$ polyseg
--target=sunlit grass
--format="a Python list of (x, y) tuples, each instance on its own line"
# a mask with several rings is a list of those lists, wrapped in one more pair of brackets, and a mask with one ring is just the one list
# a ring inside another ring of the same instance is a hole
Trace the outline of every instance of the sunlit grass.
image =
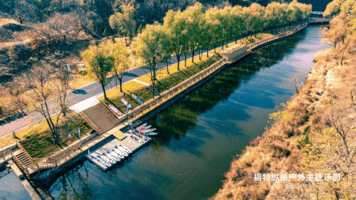
[[(21, 130), (16, 132), (16, 139), (14, 139), (12, 135), (7, 136), (0, 139), (0, 147), (2, 148), (16, 143), (16, 141), (21, 141), (22, 145), (28, 152), (32, 157), (45, 157), (50, 155), (69, 145), (78, 140), (78, 136), (71, 134), (69, 137), (69, 133), (71, 133), (75, 130), (80, 126), (81, 130), (81, 137), (85, 136), (89, 131), (91, 129), (82, 118), (78, 114), (74, 113), (68, 114), (66, 119), (61, 119), (59, 127), (59, 131), (58, 131), (62, 141), (58, 144), (55, 144), (48, 126), (46, 120), (42, 120), (42, 121), (33, 125), (27, 127)], [(54, 117), (51, 118), (54, 120)]]
[[(166, 68), (157, 71), (157, 79), (155, 87), (159, 93), (161, 93), (175, 86), (202, 70), (208, 67), (218, 60), (210, 55), (208, 58), (205, 53), (199, 60), (199, 56), (195, 56), (194, 63), (193, 63), (191, 58), (186, 61), (186, 67), (184, 60), (180, 62), (180, 70), (177, 69), (177, 64), (174, 64), (168, 67), (170, 73), (168, 73)], [(112, 89), (106, 93), (109, 100), (105, 100), (103, 96), (99, 98), (104, 101), (107, 105), (112, 104), (116, 106), (123, 114), (126, 113), (126, 106), (121, 102), (121, 98), (123, 98), (129, 102), (134, 109), (140, 105), (132, 96), (133, 93), (139, 97), (143, 102), (149, 101), (153, 96), (151, 90), (147, 86), (140, 83), (133, 81), (123, 84), (123, 93), (120, 92), (119, 87)], [(136, 79), (142, 82), (149, 84), (151, 84), (151, 78), (149, 74)], [(220, 58), (219, 54), (214, 56)]]

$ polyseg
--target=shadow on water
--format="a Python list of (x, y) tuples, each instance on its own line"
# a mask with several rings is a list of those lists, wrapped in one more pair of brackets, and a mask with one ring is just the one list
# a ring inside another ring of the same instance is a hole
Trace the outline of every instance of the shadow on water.
[[(286, 56), (292, 52), (296, 45), (305, 35), (305, 31), (302, 31), (301, 33), (288, 39), (287, 41), (283, 41), (269, 45), (255, 52), (251, 55), (227, 68), (202, 86), (191, 93), (150, 120), (148, 123), (157, 128), (158, 136), (153, 138), (151, 145), (157, 152), (162, 146), (166, 146), (172, 138), (178, 140), (184, 137), (188, 130), (192, 130), (197, 123), (197, 117), (201, 114), (211, 109), (220, 102), (226, 101), (233, 92), (239, 87), (242, 82), (245, 82), (252, 78), (256, 72), (263, 68), (267, 68), (281, 61)], [(195, 150), (202, 144), (196, 141), (185, 145), (185, 150), (197, 156), (201, 154)], [(239, 114), (239, 119), (246, 120), (251, 117), (246, 112), (244, 108)], [(267, 103), (263, 106), (267, 108), (273, 108), (274, 104), (271, 97), (270, 99), (271, 103)], [(269, 95), (282, 94), (287, 92), (281, 89)], [(253, 106), (253, 102), (249, 102), (249, 100), (240, 99), (239, 101)], [(210, 137), (207, 132), (203, 137)]]
[[(129, 199), (126, 197), (130, 197), (134, 199), (144, 199), (148, 196), (153, 199), (159, 199), (159, 196), (152, 191), (152, 188), (142, 187), (140, 183), (136, 180), (130, 180), (128, 185), (126, 180), (120, 180), (118, 183), (118, 177), (116, 176), (115, 169), (120, 167), (120, 165), (116, 166), (112, 169), (103, 174), (105, 175), (98, 180), (96, 176), (98, 175), (96, 169), (92, 169), (88, 161), (84, 161), (86, 162), (82, 162), (75, 167), (61, 175), (54, 183), (50, 185), (50, 193), (58, 199), (125, 199)], [(110, 194), (97, 193), (101, 191), (96, 191), (93, 186), (93, 179), (96, 184), (100, 183), (100, 186), (104, 185), (110, 188), (115, 187), (121, 188), (115, 191), (110, 191)], [(157, 177), (157, 181), (168, 181), (161, 177)]]

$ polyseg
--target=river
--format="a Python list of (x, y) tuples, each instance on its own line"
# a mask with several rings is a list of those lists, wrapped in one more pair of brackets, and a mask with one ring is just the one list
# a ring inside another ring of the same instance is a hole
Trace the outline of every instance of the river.
[(279, 42), (259, 50), (241, 61), (233, 65), (222, 72), (198, 89), (168, 108), (152, 119), (148, 123), (156, 127), (159, 134), (151, 143), (134, 154), (122, 164), (117, 165), (111, 170), (104, 172), (88, 161), (82, 161), (56, 180), (48, 189), (55, 199), (205, 199), (214, 195), (222, 186), (224, 175), (230, 168), (230, 164), (237, 154), (241, 154), (250, 141), (263, 134), (265, 127), (269, 125), (269, 115), (277, 110), (281, 103), (286, 103), (295, 91), (289, 84), (288, 79), (296, 75), (304, 81), (306, 76), (313, 65), (313, 56), (319, 51), (330, 46), (322, 43), (322, 26), (311, 26), (296, 35), (284, 41)]

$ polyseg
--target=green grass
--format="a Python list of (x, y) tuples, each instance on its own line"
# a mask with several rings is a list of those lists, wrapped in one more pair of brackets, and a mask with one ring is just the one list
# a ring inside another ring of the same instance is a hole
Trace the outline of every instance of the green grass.
[[(185, 67), (181, 67), (180, 71), (171, 69), (169, 70), (175, 73), (167, 74), (166, 68), (162, 69), (157, 72), (157, 79), (155, 87), (159, 93), (163, 93), (165, 91), (173, 87), (186, 80), (192, 76), (212, 65), (214, 63), (222, 57), (216, 53), (216, 57), (210, 57), (205, 60), (201, 60), (197, 59), (194, 61), (197, 63), (189, 63), (190, 66)], [(117, 94), (119, 93), (117, 89), (108, 92), (107, 97), (108, 95), (109, 100), (107, 100), (102, 97), (101, 98), (107, 105), (112, 104), (120, 110), (124, 115), (126, 112), (126, 106), (121, 102), (121, 98), (123, 98), (129, 102), (133, 108), (135, 108), (141, 105), (137, 101), (133, 99), (132, 94), (133, 93), (139, 97), (143, 102), (149, 101), (153, 96), (151, 90), (146, 86), (135, 82), (133, 83), (140, 86), (136, 86), (132, 84), (123, 84), (123, 94)], [(149, 80), (149, 75), (147, 75), (143, 77), (142, 76), (142, 80)], [(177, 66), (171, 66), (173, 68)]]
[(22, 145), (31, 156), (37, 158), (47, 157), (56, 152), (71, 144), (79, 139), (77, 135), (72, 134), (69, 137), (68, 134), (73, 132), (79, 125), (81, 130), (81, 137), (85, 136), (91, 129), (83, 119), (77, 114), (69, 117), (59, 126), (59, 133), (61, 137), (61, 143), (54, 143), (51, 133), (49, 128), (43, 129), (33, 129), (29, 131), (29, 134), (27, 134), (22, 142)]

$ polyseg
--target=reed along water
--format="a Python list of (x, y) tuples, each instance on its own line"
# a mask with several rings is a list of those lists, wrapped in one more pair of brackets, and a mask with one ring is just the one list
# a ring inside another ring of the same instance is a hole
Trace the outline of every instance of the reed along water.
[(62, 175), (47, 188), (55, 199), (190, 199), (205, 199), (214, 195), (222, 186), (224, 175), (230, 168), (230, 164), (237, 154), (241, 154), (250, 141), (263, 134), (264, 128), (268, 125), (269, 114), (276, 112), (281, 103), (286, 103), (295, 92), (294, 88), (290, 87), (288, 79), (296, 75), (304, 81), (306, 76), (313, 65), (313, 56), (319, 51), (330, 46), (322, 43), (322, 26), (310, 26), (298, 34), (280, 42), (265, 47), (226, 69), (201, 87), (165, 110), (147, 123), (157, 128), (158, 136), (147, 146), (138, 151), (122, 164), (117, 165), (108, 171), (104, 172), (88, 161), (83, 161)]

